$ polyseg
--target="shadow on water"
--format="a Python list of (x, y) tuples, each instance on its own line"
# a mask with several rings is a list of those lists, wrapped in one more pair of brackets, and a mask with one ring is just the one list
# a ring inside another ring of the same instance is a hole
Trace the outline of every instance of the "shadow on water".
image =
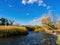
[(56, 36), (55, 36), (41, 32), (37, 33), (31, 32), (29, 32), (29, 34), (25, 36), (19, 36), (6, 38), (0, 38), (0, 45), (57, 45), (56, 42)]

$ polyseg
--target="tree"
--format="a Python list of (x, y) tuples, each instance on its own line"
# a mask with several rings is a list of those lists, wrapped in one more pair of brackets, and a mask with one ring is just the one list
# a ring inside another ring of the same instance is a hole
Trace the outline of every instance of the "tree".
[(54, 26), (56, 26), (58, 18), (58, 16), (59, 15), (55, 14), (53, 16), (53, 22)]
[(5, 19), (3, 18), (0, 19), (1, 23), (0, 24), (3, 25), (5, 25)]
[(4, 18), (0, 18), (0, 25), (9, 25), (9, 24), (8, 20)]
[(56, 25), (57, 19), (56, 21), (56, 16), (54, 15), (53, 21), (52, 18), (49, 14), (47, 15), (48, 14), (44, 15), (41, 19), (41, 23), (42, 21), (43, 26), (48, 27), (50, 29), (57, 29), (55, 25)]
[(11, 26), (12, 24), (13, 26), (14, 21), (13, 20), (9, 20)]
[(41, 19), (41, 23), (44, 25), (51, 25), (52, 24), (52, 20), (49, 16), (45, 15), (43, 15), (43, 17)]

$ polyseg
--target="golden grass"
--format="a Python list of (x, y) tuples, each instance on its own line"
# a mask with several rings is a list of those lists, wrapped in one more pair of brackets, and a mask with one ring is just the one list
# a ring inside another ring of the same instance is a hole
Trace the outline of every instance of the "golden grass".
[(23, 26), (0, 26), (0, 37), (4, 37), (9, 36), (19, 35), (23, 34), (24, 35), (28, 33), (27, 28)]
[(22, 26), (0, 26), (0, 30), (8, 31), (13, 30), (11, 31), (18, 30), (23, 31), (27, 31), (26, 27)]

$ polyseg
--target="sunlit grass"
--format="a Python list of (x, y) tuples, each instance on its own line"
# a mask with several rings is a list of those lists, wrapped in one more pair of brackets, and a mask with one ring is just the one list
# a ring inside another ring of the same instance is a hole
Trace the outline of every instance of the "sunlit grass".
[(27, 30), (26, 27), (22, 26), (0, 26), (0, 30), (8, 31), (12, 30), (12, 31), (16, 29), (19, 29), (21, 31), (26, 31)]
[(13, 35), (25, 34), (27, 33), (27, 31), (26, 27), (22, 26), (0, 26), (0, 37), (6, 36)]

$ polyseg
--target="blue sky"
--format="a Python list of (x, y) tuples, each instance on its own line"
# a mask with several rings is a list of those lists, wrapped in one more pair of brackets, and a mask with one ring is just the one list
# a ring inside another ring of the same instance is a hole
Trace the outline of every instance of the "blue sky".
[[(4, 17), (5, 18), (10, 19), (15, 21), (15, 23), (24, 24), (24, 25), (29, 24), (33, 24), (37, 25), (35, 24), (39, 25), (40, 21), (39, 23), (39, 20), (42, 15), (42, 14), (47, 13), (48, 13), (49, 10), (52, 14), (55, 14), (55, 13), (59, 15), (58, 16), (60, 15), (60, 0), (0, 0), (0, 18)], [(53, 16), (54, 15), (52, 15), (52, 16)]]

